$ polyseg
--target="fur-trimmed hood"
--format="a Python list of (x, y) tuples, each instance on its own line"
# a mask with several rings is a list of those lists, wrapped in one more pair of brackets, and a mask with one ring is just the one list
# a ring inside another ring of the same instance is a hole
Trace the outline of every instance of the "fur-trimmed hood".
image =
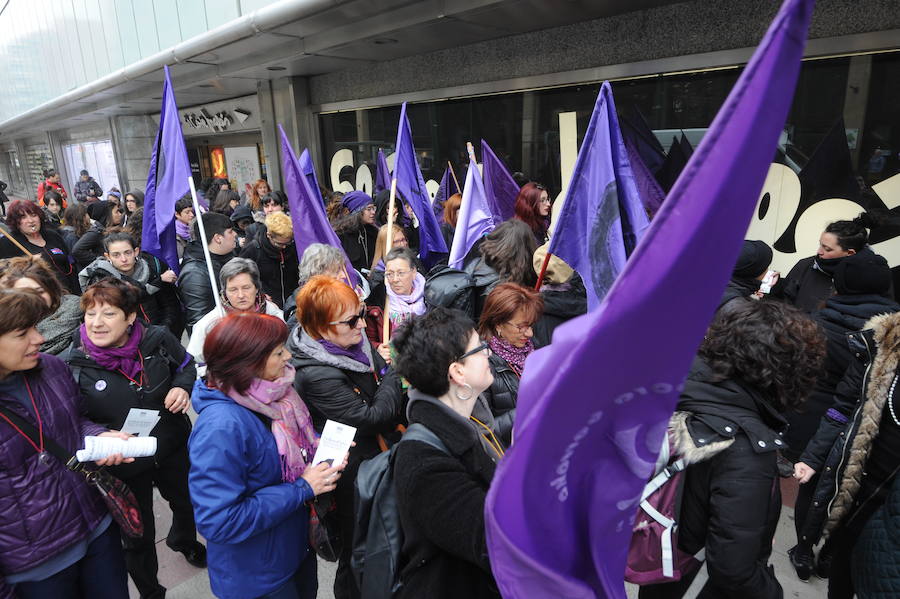
[(676, 411), (670, 419), (668, 428), (670, 441), (672, 445), (672, 454), (680, 455), (687, 465), (695, 464), (710, 459), (735, 443), (733, 438), (711, 442), (707, 444), (701, 444), (692, 437), (688, 427), (688, 420), (692, 414), (684, 411)]
[(876, 352), (870, 366), (867, 378), (864, 382), (865, 397), (855, 417), (856, 431), (844, 452), (846, 464), (841, 475), (837, 493), (831, 502), (823, 534), (827, 537), (849, 513), (861, 485), (863, 474), (872, 444), (878, 433), (885, 403), (887, 399), (900, 362), (900, 312), (875, 316), (866, 323), (865, 329), (871, 329), (876, 348)]

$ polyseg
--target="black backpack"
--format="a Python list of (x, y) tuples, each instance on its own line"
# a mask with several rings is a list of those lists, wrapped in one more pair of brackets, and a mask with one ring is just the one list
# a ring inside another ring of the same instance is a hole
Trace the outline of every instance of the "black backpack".
[[(391, 599), (401, 587), (399, 561), (404, 538), (401, 526), (393, 477), (393, 466), (398, 443), (389, 450), (363, 462), (359, 468), (355, 483), (355, 521), (351, 560), (351, 568), (362, 599)], [(435, 434), (422, 424), (414, 423), (406, 430), (400, 442), (411, 440), (424, 442), (449, 455), (449, 450)]]
[(461, 310), (473, 318), (475, 309), (476, 283), (474, 276), (468, 272), (451, 268), (446, 265), (437, 265), (430, 271), (426, 280), (424, 297), (426, 305), (431, 308), (438, 306)]

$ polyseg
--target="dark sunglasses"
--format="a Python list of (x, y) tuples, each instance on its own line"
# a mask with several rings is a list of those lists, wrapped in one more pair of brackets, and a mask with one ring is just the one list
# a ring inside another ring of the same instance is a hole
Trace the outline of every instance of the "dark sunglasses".
[(357, 327), (358, 321), (365, 318), (365, 313), (366, 307), (364, 304), (360, 309), (359, 313), (355, 315), (349, 319), (344, 321), (335, 321), (329, 322), (329, 325), (346, 324), (352, 329)]
[(483, 352), (488, 356), (490, 356), (491, 352), (488, 341), (484, 341), (479, 345), (475, 348), (466, 352), (457, 358), (454, 362), (459, 362), (468, 357)]

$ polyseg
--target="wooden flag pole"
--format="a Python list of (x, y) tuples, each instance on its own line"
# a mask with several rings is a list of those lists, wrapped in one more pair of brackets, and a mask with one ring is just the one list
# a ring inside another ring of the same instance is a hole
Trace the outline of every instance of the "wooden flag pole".
[(195, 213), (201, 239), (200, 240), (204, 253), (209, 277), (211, 285), (211, 289), (215, 304), (216, 310), (224, 315), (224, 311), (217, 291), (218, 285), (216, 280), (212, 263), (211, 255), (209, 250), (207, 237), (202, 219), (202, 215), (193, 178), (189, 175), (188, 180)]
[(460, 193), (461, 195), (463, 189), (458, 180), (454, 170), (450, 161), (448, 161), (447, 164), (457, 188), (459, 194)]
[[(386, 234), (384, 256), (386, 257), (392, 246), (395, 202), (397, 183), (397, 178), (393, 177), (391, 186), (388, 209), (387, 236)], [(390, 296), (386, 291), (383, 318), (383, 331), (382, 342), (387, 344), (390, 340), (390, 320), (389, 316)], [(385, 280), (386, 290), (388, 283), (385, 270)]]
[(534, 290), (539, 291), (543, 281), (552, 254), (548, 250), (542, 263), (542, 264)]
[(18, 241), (14, 238), (11, 232), (5, 224), (0, 224), (0, 231), (26, 256), (31, 257), (35, 255), (41, 255), (39, 254), (33, 254)]
[(466, 145), (467, 151), (468, 157), (469, 155), (470, 160), (477, 162), (475, 155), (474, 148), (473, 144), (471, 142), (467, 142)]

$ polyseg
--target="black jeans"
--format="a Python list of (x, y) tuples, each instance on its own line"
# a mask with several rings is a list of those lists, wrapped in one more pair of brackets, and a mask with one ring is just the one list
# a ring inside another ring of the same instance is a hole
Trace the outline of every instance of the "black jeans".
[(14, 588), (15, 595), (20, 599), (45, 599), (51, 597), (55, 599), (128, 599), (127, 579), (118, 526), (113, 522), (105, 532), (91, 542), (88, 546), (86, 555), (76, 563), (48, 578), (41, 581), (17, 583)]
[(156, 535), (153, 508), (153, 490), (154, 484), (169, 504), (173, 514), (172, 524), (166, 540), (167, 545), (175, 550), (189, 549), (197, 541), (193, 510), (189, 494), (187, 477), (190, 465), (186, 445), (157, 462), (154, 468), (125, 481), (134, 493), (139, 505), (144, 525), (144, 536), (137, 540), (122, 535), (128, 572), (135, 584), (142, 599), (154, 599), (164, 597), (166, 589), (157, 581), (158, 563), (155, 543)]

